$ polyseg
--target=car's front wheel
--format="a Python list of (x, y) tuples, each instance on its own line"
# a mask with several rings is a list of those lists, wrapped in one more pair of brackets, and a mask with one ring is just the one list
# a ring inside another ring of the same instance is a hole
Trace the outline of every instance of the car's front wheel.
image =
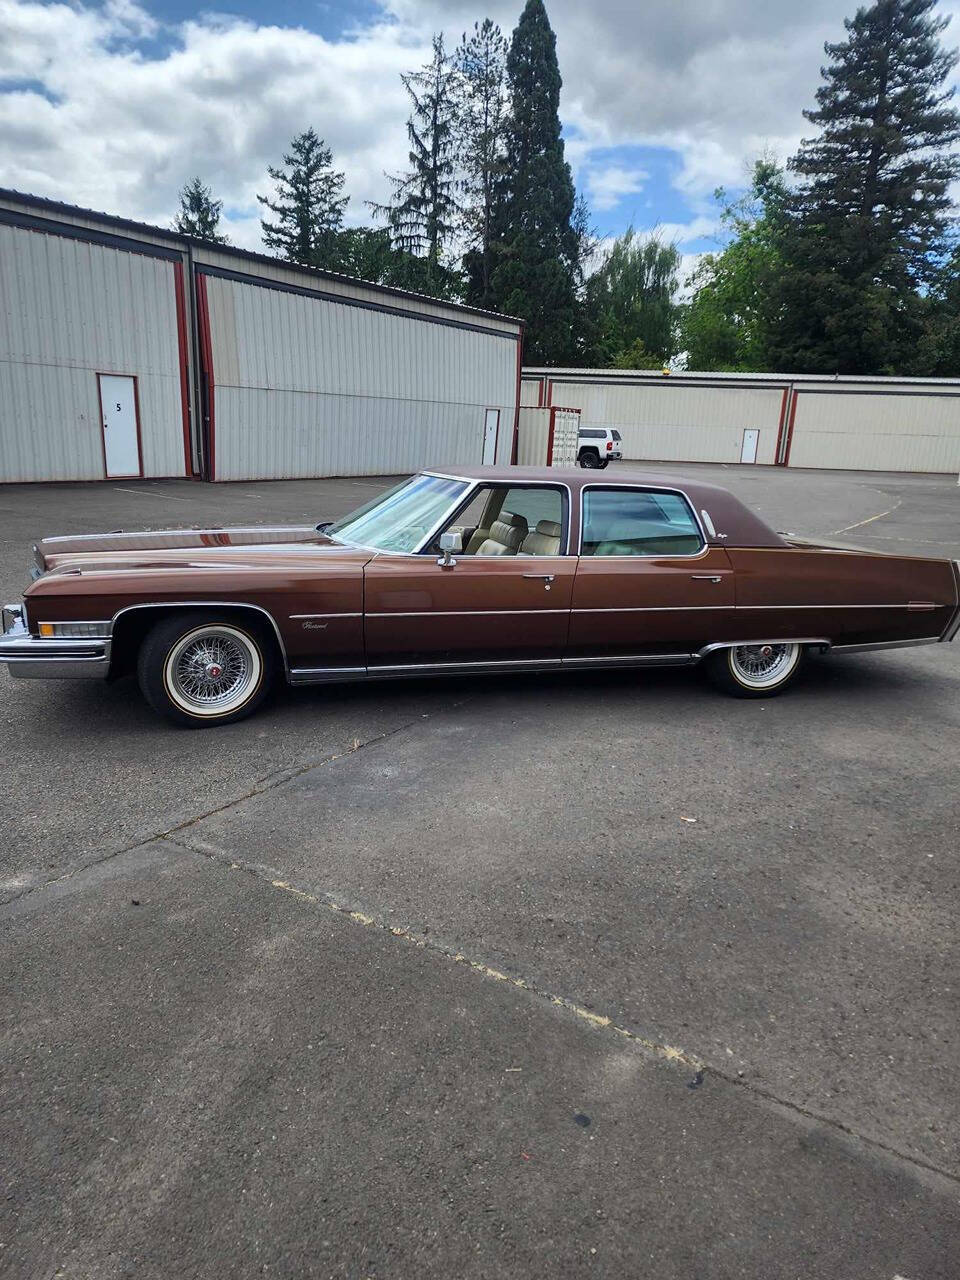
[(759, 698), (768, 697), (781, 692), (793, 681), (801, 668), (804, 656), (804, 647), (798, 643), (766, 644), (732, 646), (715, 651), (706, 661), (708, 674), (717, 686), (734, 696)]
[(145, 698), (154, 710), (177, 725), (194, 728), (234, 722), (252, 713), (266, 695), (276, 666), (272, 642), (256, 625), (232, 615), (181, 614), (160, 621), (145, 638), (138, 657), (138, 679)]

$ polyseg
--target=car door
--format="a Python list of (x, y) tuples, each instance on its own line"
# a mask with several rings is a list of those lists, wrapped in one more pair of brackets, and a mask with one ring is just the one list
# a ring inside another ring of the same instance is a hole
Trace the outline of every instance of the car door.
[[(454, 554), (447, 565), (438, 553), (439, 533), (424, 554), (403, 556), (380, 553), (366, 566), (364, 620), (367, 663), (371, 673), (379, 667), (559, 666), (566, 641), (576, 560), (568, 551), (569, 491), (565, 485), (482, 486), (447, 526), (463, 530), (466, 551)], [(495, 554), (481, 551), (490, 531), (475, 522), (485, 519), (492, 526), (491, 505), (503, 525), (509, 517), (528, 531), (513, 547)], [(556, 555), (551, 541), (531, 536), (541, 524), (556, 530)], [(522, 550), (523, 541), (541, 548), (536, 552)]]
[(584, 486), (581, 493), (580, 555), (573, 589), (567, 659), (572, 662), (609, 661), (621, 658), (694, 653), (705, 645), (728, 637), (734, 624), (735, 587), (733, 567), (725, 550), (708, 542), (690, 503), (679, 491), (643, 486), (598, 483)]

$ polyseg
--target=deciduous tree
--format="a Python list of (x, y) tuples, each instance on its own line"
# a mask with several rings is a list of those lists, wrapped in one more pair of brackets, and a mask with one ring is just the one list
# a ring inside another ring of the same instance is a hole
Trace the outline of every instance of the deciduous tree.
[(597, 367), (624, 366), (623, 360), (632, 358), (645, 361), (635, 367), (660, 367), (670, 359), (676, 348), (677, 293), (680, 255), (675, 245), (665, 243), (655, 234), (642, 239), (630, 228), (613, 242), (599, 267), (587, 280), (585, 291), (585, 327), (590, 345), (585, 353), (586, 362)]
[(728, 241), (720, 251), (703, 255), (688, 282), (693, 294), (682, 309), (679, 346), (685, 352), (687, 368), (706, 371), (739, 371), (768, 370), (771, 366), (768, 336), (773, 322), (771, 301), (777, 290), (782, 269), (778, 238), (786, 192), (783, 172), (772, 160), (763, 159), (756, 161), (749, 190), (733, 201), (719, 188), (715, 197), (721, 205), (721, 228)]

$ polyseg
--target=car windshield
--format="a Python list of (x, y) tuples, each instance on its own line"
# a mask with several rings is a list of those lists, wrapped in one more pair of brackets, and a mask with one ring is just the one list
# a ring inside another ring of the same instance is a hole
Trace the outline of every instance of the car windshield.
[(468, 489), (467, 481), (420, 474), (406, 480), (326, 528), (323, 532), (336, 541), (385, 551), (412, 552), (437, 525), (445, 513)]

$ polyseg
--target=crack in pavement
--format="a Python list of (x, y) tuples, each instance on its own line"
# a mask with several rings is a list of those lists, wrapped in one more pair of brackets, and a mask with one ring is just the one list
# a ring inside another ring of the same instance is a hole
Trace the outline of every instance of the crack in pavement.
[[(119, 857), (164, 841), (183, 851), (252, 877), (259, 884), (289, 895), (310, 906), (324, 907), (354, 925), (373, 929), (477, 973), (482, 979), (512, 986), (572, 1016), (596, 1032), (613, 1035), (648, 1056), (694, 1070), (698, 1086), (708, 1074), (794, 1116), (820, 1124), (910, 1166), (947, 1181), (953, 1189), (960, 1184), (959, 1175), (858, 1131), (847, 1123), (784, 1098), (754, 1082), (745, 1079), (677, 1047), (647, 1036), (519, 975), (511, 975), (442, 942), (357, 909), (328, 892), (316, 892), (281, 878), (277, 868), (237, 860), (220, 850), (182, 838), (188, 830), (208, 818), (271, 791), (290, 780), (391, 739), (422, 722), (423, 715), (361, 741), (357, 739), (346, 748), (289, 768), (273, 771), (257, 779), (245, 792), (154, 834), (146, 836), (31, 887), (0, 903), (2, 909), (108, 864)], [(461, 698), (435, 715), (461, 706), (471, 698)]]
[[(20, 892), (0, 900), (0, 907), (6, 907), (36, 893), (92, 870), (126, 853), (132, 852), (154, 842), (170, 838), (174, 834), (256, 796), (265, 794), (285, 783), (313, 769), (319, 768), (389, 739), (421, 722), (422, 716), (362, 741), (358, 738), (347, 748), (302, 764), (271, 772), (257, 779), (245, 792), (162, 830), (139, 836), (128, 844), (82, 863), (60, 875), (29, 886)], [(180, 845), (185, 849), (192, 846)], [(463, 705), (455, 702), (453, 706)]]
[(871, 1148), (948, 1182), (953, 1190), (960, 1184), (960, 1176), (882, 1141), (864, 1134), (842, 1121), (781, 1097), (774, 1092), (677, 1047), (652, 1038), (614, 1021), (611, 1017), (588, 1009), (568, 997), (559, 995), (524, 977), (504, 972), (434, 938), (428, 938), (408, 927), (391, 924), (384, 919), (359, 910), (328, 892), (316, 892), (278, 877), (276, 871), (266, 866), (236, 860), (211, 846), (201, 846), (173, 839), (170, 844), (232, 870), (243, 872), (261, 885), (289, 895), (310, 906), (321, 907), (360, 927), (378, 930), (397, 940), (469, 969), (484, 979), (512, 986), (570, 1014), (597, 1032), (610, 1033), (649, 1056), (692, 1069), (698, 1086), (707, 1074), (779, 1108), (788, 1114), (821, 1124)]

